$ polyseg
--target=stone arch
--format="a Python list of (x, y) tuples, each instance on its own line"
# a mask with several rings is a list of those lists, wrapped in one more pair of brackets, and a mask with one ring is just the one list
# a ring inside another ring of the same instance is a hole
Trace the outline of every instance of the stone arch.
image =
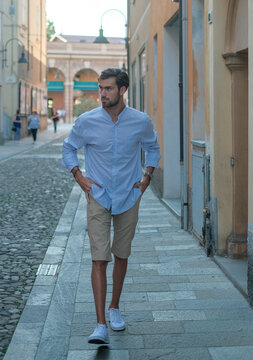
[(230, 0), (228, 6), (225, 35), (225, 53), (235, 53), (246, 50), (248, 46), (248, 20), (247, 5), (247, 1), (241, 0)]
[(98, 82), (98, 75), (96, 71), (91, 68), (81, 68), (74, 74), (73, 79), (73, 113), (74, 117), (78, 116), (85, 111), (87, 111), (99, 106)]

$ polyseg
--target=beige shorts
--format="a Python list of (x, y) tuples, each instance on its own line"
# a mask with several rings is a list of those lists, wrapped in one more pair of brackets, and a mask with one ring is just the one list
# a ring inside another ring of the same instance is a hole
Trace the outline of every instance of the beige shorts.
[[(131, 243), (134, 236), (136, 227), (138, 220), (138, 213), (140, 201), (140, 197), (137, 202), (132, 208), (121, 214), (115, 215), (111, 215), (111, 211), (109, 211), (99, 204), (91, 194), (90, 201), (87, 205), (87, 217), (88, 233), (90, 241), (91, 252), (92, 260), (111, 261), (112, 257), (111, 253), (120, 258), (125, 259), (129, 257), (131, 253)], [(111, 224), (111, 218), (113, 218), (114, 235), (112, 245), (110, 240)]]

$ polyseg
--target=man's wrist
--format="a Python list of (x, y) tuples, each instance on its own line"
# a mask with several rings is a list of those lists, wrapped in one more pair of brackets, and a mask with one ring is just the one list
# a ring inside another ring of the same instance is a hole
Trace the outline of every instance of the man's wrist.
[(151, 180), (153, 175), (152, 174), (150, 171), (145, 171), (144, 176), (144, 177), (148, 177), (149, 179), (150, 180)]
[(80, 172), (81, 174), (81, 171), (79, 167), (75, 167), (77, 168), (72, 169), (72, 173), (74, 178), (76, 178), (76, 175)]

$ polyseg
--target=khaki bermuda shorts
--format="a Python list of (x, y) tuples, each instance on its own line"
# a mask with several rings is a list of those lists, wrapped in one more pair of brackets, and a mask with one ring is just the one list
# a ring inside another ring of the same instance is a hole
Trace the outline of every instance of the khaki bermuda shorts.
[[(90, 241), (91, 252), (92, 260), (111, 261), (112, 257), (111, 253), (120, 258), (125, 259), (129, 257), (131, 253), (131, 243), (134, 236), (136, 227), (138, 220), (138, 213), (140, 201), (140, 197), (136, 204), (129, 210), (121, 214), (115, 215), (111, 215), (111, 211), (109, 211), (99, 204), (91, 194), (90, 201), (87, 205), (87, 215), (88, 233)], [(111, 218), (113, 218), (114, 235), (112, 245), (110, 240), (111, 224)]]

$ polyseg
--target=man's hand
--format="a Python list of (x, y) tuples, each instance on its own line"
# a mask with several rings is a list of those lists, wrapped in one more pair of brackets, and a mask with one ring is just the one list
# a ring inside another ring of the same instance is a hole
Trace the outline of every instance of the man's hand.
[(150, 177), (148, 176), (144, 176), (143, 180), (134, 184), (133, 188), (134, 188), (138, 187), (141, 191), (142, 195), (143, 194), (149, 185), (150, 183)]
[(83, 176), (81, 171), (80, 170), (76, 172), (75, 177), (76, 182), (78, 183), (81, 188), (85, 193), (86, 198), (88, 203), (89, 203), (89, 195), (92, 185), (93, 184), (94, 184), (99, 187), (102, 187), (97, 184), (91, 179)]

